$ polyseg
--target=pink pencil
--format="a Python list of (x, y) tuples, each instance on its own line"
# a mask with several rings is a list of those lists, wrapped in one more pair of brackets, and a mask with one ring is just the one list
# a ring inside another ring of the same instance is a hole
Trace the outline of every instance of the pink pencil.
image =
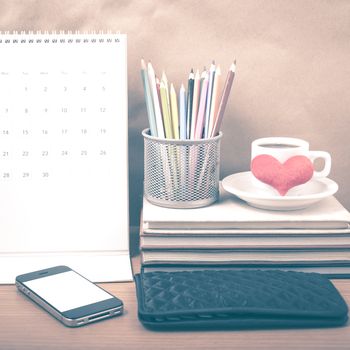
[(198, 112), (194, 138), (198, 139), (202, 138), (202, 136), (204, 125), (205, 119), (204, 121), (205, 116), (206, 104), (208, 88), (208, 75), (205, 71), (205, 74), (202, 85), (200, 96), (200, 102)]
[(221, 125), (223, 118), (228, 99), (231, 89), (235, 74), (236, 65), (236, 61), (233, 62), (231, 66), (227, 76), (225, 84), (220, 103), (218, 111), (217, 116), (215, 119), (215, 124), (212, 130), (212, 132), (210, 136), (213, 137), (217, 135), (220, 130)]
[(192, 117), (190, 138), (193, 139), (194, 137), (197, 118), (199, 101), (200, 95), (200, 77), (198, 69), (195, 75), (193, 91), (193, 98), (192, 113), (191, 115)]

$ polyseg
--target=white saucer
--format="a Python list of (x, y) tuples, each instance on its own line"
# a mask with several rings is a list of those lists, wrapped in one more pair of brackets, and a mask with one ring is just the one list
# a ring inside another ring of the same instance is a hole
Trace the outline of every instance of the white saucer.
[(227, 191), (235, 195), (252, 206), (263, 209), (276, 210), (295, 210), (305, 208), (315, 203), (336, 193), (338, 189), (337, 183), (330, 179), (326, 178), (317, 178), (311, 179), (308, 183), (292, 188), (285, 196), (281, 196), (273, 193), (274, 189), (260, 188), (255, 185), (252, 173), (249, 171), (234, 174), (226, 177), (222, 181), (223, 188)]

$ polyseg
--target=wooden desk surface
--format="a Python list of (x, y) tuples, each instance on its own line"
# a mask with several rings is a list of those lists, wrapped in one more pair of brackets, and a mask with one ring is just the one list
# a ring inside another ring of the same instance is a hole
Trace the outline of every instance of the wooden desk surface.
[[(54, 349), (143, 349), (192, 349), (270, 349), (350, 349), (350, 322), (346, 327), (323, 329), (274, 330), (234, 331), (158, 332), (145, 329), (137, 319), (137, 303), (134, 282), (128, 283), (115, 283), (101, 284), (105, 289), (123, 300), (125, 307), (125, 315), (79, 328), (67, 328), (19, 292), (14, 285), (8, 285), (0, 286), (0, 350), (15, 349), (43, 349), (47, 350)], [(350, 280), (334, 280), (334, 284), (342, 294), (350, 306)], [(134, 257), (133, 262), (134, 266), (138, 267), (138, 257)]]

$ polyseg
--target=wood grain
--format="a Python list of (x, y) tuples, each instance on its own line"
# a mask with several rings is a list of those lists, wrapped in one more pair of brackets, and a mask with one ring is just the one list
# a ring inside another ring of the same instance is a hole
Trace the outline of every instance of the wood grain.
[[(62, 325), (47, 313), (16, 290), (15, 286), (11, 285), (0, 286), (0, 307), (1, 311), (0, 324), (0, 349), (100, 349), (153, 349), (266, 349), (349, 349), (350, 339), (350, 326), (330, 329), (272, 330), (236, 331), (158, 332), (145, 329), (137, 319), (137, 303), (134, 282), (129, 283), (115, 283), (101, 284), (104, 288), (124, 301), (125, 312), (122, 316), (75, 329), (68, 328)], [(333, 280), (335, 284), (349, 305), (350, 302), (350, 280)], [(133, 259), (134, 270), (138, 271), (139, 259), (136, 255)]]

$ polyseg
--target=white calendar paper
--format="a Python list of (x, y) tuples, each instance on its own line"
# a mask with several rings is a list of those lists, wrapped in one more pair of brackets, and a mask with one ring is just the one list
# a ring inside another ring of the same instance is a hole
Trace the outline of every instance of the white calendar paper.
[(111, 34), (2, 34), (0, 38), (0, 247), (0, 283), (13, 283), (17, 274), (61, 264), (68, 265), (93, 281), (115, 281), (132, 279), (129, 251), (128, 206), (127, 106), (127, 71), (126, 36)]

